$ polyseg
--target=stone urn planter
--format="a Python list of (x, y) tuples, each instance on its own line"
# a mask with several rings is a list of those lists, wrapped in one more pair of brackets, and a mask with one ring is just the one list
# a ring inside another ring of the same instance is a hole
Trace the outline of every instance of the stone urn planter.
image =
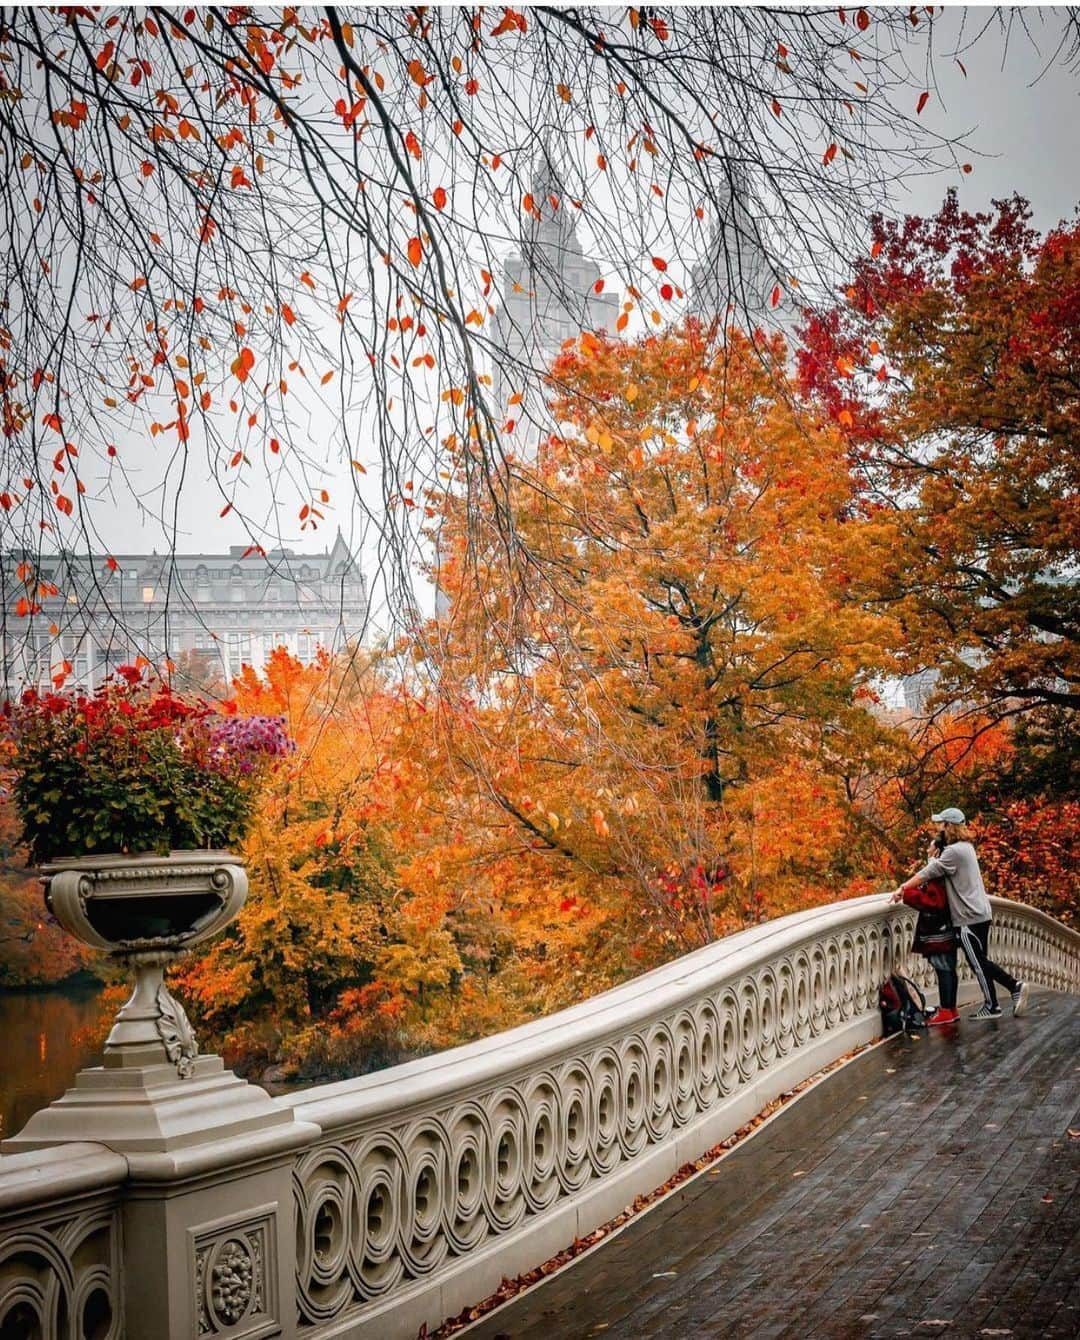
[(174, 851), (167, 855), (94, 855), (53, 861), (42, 867), (46, 906), (67, 931), (86, 944), (105, 951), (134, 971), (134, 991), (119, 1013), (105, 1046), (104, 1065), (109, 1068), (142, 1066), (168, 1059), (182, 1079), (191, 1075), (199, 1048), (182, 1006), (170, 994), (164, 982), (165, 969), (192, 947), (218, 933), (234, 919), (246, 901), (248, 880), (238, 858), (227, 851)]

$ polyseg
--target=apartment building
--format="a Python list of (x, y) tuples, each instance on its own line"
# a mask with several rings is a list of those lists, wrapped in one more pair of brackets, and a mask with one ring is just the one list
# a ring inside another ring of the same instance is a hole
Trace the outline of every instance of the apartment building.
[(235, 545), (220, 553), (87, 555), (6, 553), (0, 557), (0, 632), (4, 692), (7, 697), (28, 686), (49, 687), (60, 677), (66, 686), (95, 687), (116, 668), (141, 656), (157, 666), (168, 660), (201, 665), (227, 682), (246, 664), (261, 670), (274, 648), (282, 646), (304, 663), (310, 663), (320, 646), (334, 652), (363, 638), (368, 610), (368, 593), (360, 566), (339, 532), (332, 547), (317, 555), (284, 548), (261, 553)]

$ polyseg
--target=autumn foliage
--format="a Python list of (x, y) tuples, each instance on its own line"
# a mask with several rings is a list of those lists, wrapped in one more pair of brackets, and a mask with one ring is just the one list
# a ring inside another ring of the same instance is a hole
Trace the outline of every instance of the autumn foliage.
[(908, 670), (934, 669), (945, 700), (963, 700), (1002, 711), (1053, 705), (1077, 707), (1077, 556), (1080, 543), (1080, 452), (1080, 226), (1062, 226), (1041, 238), (1030, 225), (1030, 210), (1021, 198), (996, 202), (992, 213), (966, 213), (951, 193), (936, 217), (874, 222), (871, 255), (859, 264), (840, 305), (808, 320), (799, 365), (802, 385), (843, 430), (866, 497), (895, 512), (898, 547), (880, 574), (880, 595), (905, 630), (900, 663)]
[(959, 701), (923, 720), (884, 708), (878, 686), (911, 656), (905, 603), (883, 598), (882, 576), (916, 559), (908, 537), (920, 518), (917, 489), (908, 509), (882, 506), (867, 490), (872, 471), (889, 469), (895, 439), (850, 426), (819, 385), (808, 398), (785, 371), (783, 343), (731, 330), (720, 347), (693, 323), (632, 342), (587, 335), (565, 345), (548, 382), (557, 430), (487, 479), (470, 468), (468, 441), (457, 446), (458, 472), (425, 495), (441, 594), (439, 616), (392, 646), (302, 664), (279, 649), (261, 676), (247, 669), (234, 684), (239, 722), (279, 717), (297, 746), (266, 779), (244, 850), (252, 893), (234, 926), (174, 974), (204, 1038), (238, 1064), (309, 1076), (356, 1073), (545, 1014), (712, 939), (779, 913), (887, 887), (913, 867), (926, 814), (958, 799), (972, 815), (990, 891), (1022, 898), (1069, 922), (1076, 917), (1075, 803), (1069, 795), (1070, 727), (1056, 704), (1024, 712), (1018, 726), (994, 706)]

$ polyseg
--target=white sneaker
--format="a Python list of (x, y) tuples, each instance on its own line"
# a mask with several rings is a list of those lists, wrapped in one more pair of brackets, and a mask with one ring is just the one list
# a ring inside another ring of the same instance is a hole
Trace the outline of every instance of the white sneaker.
[(1013, 1016), (1018, 1017), (1025, 1013), (1027, 1009), (1030, 991), (1029, 983), (1024, 982), (1019, 982), (1016, 990), (1011, 993), (1013, 1005)]

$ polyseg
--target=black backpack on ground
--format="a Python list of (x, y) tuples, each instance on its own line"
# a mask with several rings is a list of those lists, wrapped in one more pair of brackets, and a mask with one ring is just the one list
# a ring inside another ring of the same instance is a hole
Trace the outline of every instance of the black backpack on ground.
[(916, 984), (910, 978), (894, 972), (879, 989), (878, 1001), (884, 1037), (926, 1027), (928, 1014), (925, 998)]

